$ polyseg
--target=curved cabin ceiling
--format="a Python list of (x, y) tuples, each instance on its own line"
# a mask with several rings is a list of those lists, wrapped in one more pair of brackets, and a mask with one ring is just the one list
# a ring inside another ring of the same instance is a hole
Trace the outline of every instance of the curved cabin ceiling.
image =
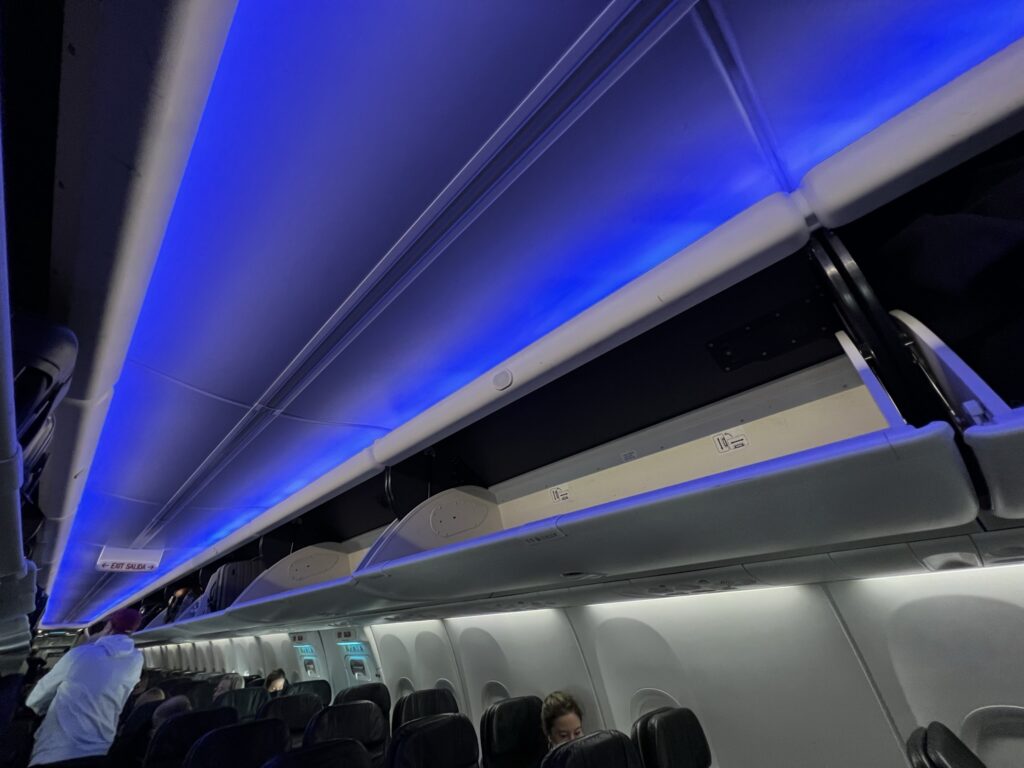
[[(50, 599), (45, 625), (89, 623), (181, 565), (493, 367), (761, 200), (794, 190), (808, 170), (1024, 34), (1024, 6), (1015, 1), (936, 0), (899, 3), (717, 0), (709, 4), (598, 2), (397, 2), (377, 4), (326, 1), (309, 3), (243, 2), (238, 5)], [(101, 574), (94, 569), (102, 545), (165, 549), (159, 569), (145, 574)]]

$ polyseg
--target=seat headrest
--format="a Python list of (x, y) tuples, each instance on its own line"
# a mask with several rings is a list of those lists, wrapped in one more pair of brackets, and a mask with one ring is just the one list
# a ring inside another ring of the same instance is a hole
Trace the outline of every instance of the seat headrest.
[(634, 746), (625, 734), (615, 731), (599, 731), (576, 740), (564, 743), (549, 752), (542, 764), (542, 768), (641, 768), (642, 764)]
[(484, 715), (481, 727), (481, 738), (485, 755), (490, 756), (501, 756), (515, 754), (531, 755), (536, 754), (543, 755), (547, 750), (547, 742), (542, 729), (541, 719), (542, 701), (536, 695), (506, 699), (491, 706)]
[(365, 745), (368, 749), (381, 744), (387, 737), (386, 723), (377, 705), (369, 701), (354, 701), (331, 706), (324, 709), (310, 721), (306, 734), (305, 743), (309, 744), (338, 739), (352, 739)]
[(711, 752), (705, 734), (696, 715), (690, 709), (665, 707), (649, 713), (638, 719), (633, 728), (633, 740), (645, 768), (708, 768), (711, 764)]
[(286, 750), (289, 742), (289, 731), (284, 722), (274, 719), (266, 719), (214, 729), (200, 738), (190, 750), (184, 764), (184, 768), (222, 768), (226, 765), (243, 766), (260, 766)]
[(304, 731), (311, 719), (323, 708), (319, 697), (309, 694), (298, 694), (273, 698), (261, 707), (258, 718), (275, 718), (284, 721), (292, 731)]
[(190, 712), (178, 715), (164, 722), (153, 735), (147, 750), (145, 762), (147, 765), (156, 762), (183, 758), (195, 742), (203, 735), (216, 728), (236, 724), (238, 717), (237, 712), (233, 709), (225, 707), (199, 712)]
[(950, 729), (940, 722), (931, 722), (927, 728), (925, 739), (927, 756), (935, 768), (985, 768), (984, 764)]
[(270, 696), (264, 688), (241, 688), (224, 692), (214, 700), (215, 705), (223, 707), (231, 707), (237, 710), (242, 717), (255, 715), (263, 705), (270, 701)]
[(926, 747), (926, 730), (922, 726), (913, 731), (907, 741), (906, 748), (906, 752), (911, 768), (933, 768), (930, 760), (928, 759)]
[(395, 732), (388, 750), (386, 764), (388, 768), (435, 768), (440, 765), (446, 768), (477, 768), (479, 756), (476, 734), (472, 725), (465, 715), (449, 713), (418, 718), (405, 724)]
[(323, 706), (328, 706), (331, 702), (331, 688), (330, 683), (326, 680), (319, 679), (313, 680), (301, 681), (293, 684), (289, 689), (289, 695), (308, 694), (315, 695), (320, 699)]
[(393, 716), (393, 730), (397, 730), (400, 726), (415, 719), (437, 714), (455, 713), (459, 712), (458, 704), (452, 692), (446, 689), (426, 689), (411, 693), (400, 699), (396, 704)]
[(371, 768), (372, 762), (369, 754), (360, 742), (349, 739), (339, 739), (311, 745), (282, 754), (267, 763), (263, 768), (336, 768), (340, 766), (347, 768)]
[(386, 722), (391, 716), (391, 697), (387, 686), (381, 683), (369, 683), (352, 687), (339, 692), (332, 703), (337, 704), (360, 700), (373, 702), (381, 709)]

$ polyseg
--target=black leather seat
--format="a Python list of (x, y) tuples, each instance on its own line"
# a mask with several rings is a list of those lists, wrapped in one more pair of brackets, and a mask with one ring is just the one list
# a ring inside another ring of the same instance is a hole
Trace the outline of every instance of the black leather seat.
[(129, 767), (141, 765), (148, 748), (152, 726), (153, 713), (164, 701), (151, 701), (137, 706), (132, 710), (114, 741), (108, 753), (112, 765)]
[(632, 739), (641, 758), (644, 768), (709, 768), (712, 763), (710, 749), (705, 734), (696, 715), (689, 709), (664, 707), (641, 716), (633, 726)]
[(325, 708), (313, 717), (306, 730), (303, 743), (308, 746), (317, 743), (340, 739), (350, 739), (363, 744), (375, 765), (381, 765), (384, 759), (387, 745), (387, 730), (386, 723), (377, 705), (369, 701), (354, 701)]
[(427, 689), (414, 692), (403, 697), (396, 702), (392, 718), (392, 733), (396, 732), (401, 726), (415, 719), (433, 715), (455, 713), (459, 712), (458, 704), (453, 694), (446, 689)]
[(300, 694), (272, 698), (262, 706), (258, 714), (258, 719), (278, 719), (283, 721), (289, 729), (291, 745), (296, 748), (301, 745), (304, 733), (309, 723), (316, 714), (323, 708), (319, 698), (310, 694)]
[(290, 734), (284, 722), (274, 719), (265, 719), (215, 729), (207, 733), (196, 742), (188, 754), (183, 768), (259, 768), (288, 748)]
[(189, 700), (193, 709), (197, 711), (211, 708), (213, 705), (213, 696), (216, 687), (214, 683), (203, 680), (195, 682), (182, 692)]
[(237, 713), (231, 708), (216, 708), (211, 710), (181, 714), (163, 723), (153, 736), (150, 742), (143, 765), (147, 768), (178, 768), (194, 744), (205, 734), (217, 728), (237, 724)]
[(615, 731), (599, 731), (576, 740), (564, 743), (549, 752), (542, 763), (542, 768), (642, 768), (642, 764), (633, 744), (625, 734)]
[(291, 751), (277, 757), (265, 764), (264, 768), (372, 768), (371, 759), (365, 748), (358, 742), (350, 739), (340, 739), (315, 744)]
[(250, 676), (245, 679), (245, 687), (263, 687), (266, 679), (262, 676), (257, 675), (255, 676)]
[(386, 768), (479, 768), (479, 749), (473, 725), (465, 715), (449, 713), (417, 718), (408, 722), (394, 732), (387, 753)]
[(985, 768), (984, 764), (950, 729), (940, 722), (931, 722), (927, 728), (925, 739), (928, 758), (933, 768)]
[(237, 711), (240, 721), (245, 722), (253, 720), (262, 707), (270, 701), (270, 696), (264, 688), (241, 688), (225, 692), (214, 700), (214, 705), (220, 707), (231, 707)]
[(482, 716), (480, 729), (482, 768), (538, 768), (547, 751), (547, 740), (542, 730), (541, 719), (542, 701), (535, 695), (506, 699), (493, 705)]
[(932, 764), (927, 755), (926, 740), (926, 729), (923, 727), (918, 727), (911, 734), (907, 741), (906, 748), (906, 752), (911, 768), (933, 768)]
[(333, 702), (335, 705), (355, 701), (370, 701), (374, 703), (380, 708), (386, 724), (390, 722), (391, 714), (391, 697), (387, 686), (381, 683), (368, 683), (343, 690), (337, 694)]
[(317, 696), (321, 701), (322, 706), (326, 707), (330, 705), (332, 695), (331, 686), (328, 680), (318, 679), (298, 682), (290, 686), (288, 690), (289, 695), (308, 694)]

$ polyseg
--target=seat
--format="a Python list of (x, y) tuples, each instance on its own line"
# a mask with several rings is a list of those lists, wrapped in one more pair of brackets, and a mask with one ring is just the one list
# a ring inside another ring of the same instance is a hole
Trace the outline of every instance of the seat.
[(331, 703), (332, 691), (329, 681), (320, 679), (297, 682), (293, 684), (288, 690), (289, 695), (306, 694), (314, 695), (320, 698), (323, 707), (328, 707)]
[(464, 714), (445, 713), (417, 718), (406, 723), (395, 731), (387, 751), (386, 768), (478, 768), (479, 752), (476, 735), (471, 722)]
[(251, 676), (246, 679), (245, 687), (264, 687), (265, 677), (256, 675), (258, 676)]
[(543, 732), (541, 722), (542, 701), (534, 695), (507, 699), (491, 706), (482, 716), (480, 730), (482, 768), (538, 768), (547, 751), (547, 741)]
[(164, 701), (152, 701), (136, 706), (127, 717), (123, 726), (112, 744), (108, 754), (112, 765), (121, 766), (141, 765), (149, 744), (152, 725), (153, 713)]
[(440, 714), (458, 713), (459, 709), (454, 695), (446, 689), (426, 689), (411, 693), (399, 699), (392, 714), (392, 733), (396, 732), (402, 725), (418, 718)]
[(167, 698), (171, 698), (184, 692), (193, 682), (192, 678), (186, 677), (173, 677), (162, 681), (158, 685), (164, 692)]
[(306, 746), (278, 756), (265, 764), (263, 768), (371, 768), (372, 764), (371, 759), (363, 745), (351, 739), (339, 739)]
[(237, 724), (237, 713), (232, 709), (224, 707), (198, 712), (191, 712), (177, 716), (165, 722), (153, 735), (148, 747), (143, 765), (147, 768), (179, 768), (192, 746), (204, 735), (216, 728)]
[(194, 711), (210, 709), (213, 705), (213, 695), (216, 687), (213, 682), (204, 680), (194, 681), (190, 686), (185, 688), (182, 692), (189, 700)]
[(308, 746), (313, 744), (340, 739), (349, 739), (357, 741), (365, 747), (374, 765), (381, 765), (384, 759), (387, 745), (387, 729), (386, 722), (377, 705), (369, 701), (354, 701), (327, 707), (314, 716), (306, 730), (303, 743)]
[(343, 690), (336, 695), (332, 704), (336, 705), (353, 701), (370, 701), (376, 704), (382, 712), (386, 727), (390, 720), (391, 714), (391, 697), (387, 686), (382, 683), (367, 683)]
[(299, 694), (272, 698), (261, 707), (257, 715), (258, 719), (279, 719), (285, 723), (290, 733), (290, 742), (293, 747), (300, 746), (307, 726), (314, 716), (323, 708), (319, 698), (310, 694)]
[(289, 730), (285, 723), (276, 719), (265, 719), (218, 728), (203, 735), (190, 750), (184, 763), (184, 768), (259, 768), (270, 760), (286, 751), (289, 741)]
[(918, 727), (911, 734), (906, 743), (906, 752), (911, 768), (933, 768), (932, 764), (927, 755), (926, 742), (926, 729), (923, 727)]
[(709, 768), (712, 763), (710, 749), (704, 732), (696, 715), (690, 709), (663, 707), (641, 716), (633, 726), (632, 739), (643, 764), (644, 768)]
[(634, 745), (626, 735), (617, 731), (599, 731), (576, 740), (564, 743), (549, 752), (541, 764), (542, 768), (642, 768), (642, 763)]
[(244, 688), (227, 691), (216, 698), (214, 704), (219, 707), (231, 707), (237, 711), (240, 722), (247, 722), (254, 719), (262, 707), (271, 700), (265, 688), (259, 687), (253, 688)]
[(933, 768), (985, 768), (984, 763), (945, 725), (937, 721), (929, 724), (926, 731), (925, 742), (927, 755)]

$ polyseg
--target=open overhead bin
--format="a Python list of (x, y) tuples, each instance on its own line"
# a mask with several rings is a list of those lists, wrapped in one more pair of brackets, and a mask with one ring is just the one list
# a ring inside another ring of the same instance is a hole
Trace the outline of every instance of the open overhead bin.
[(929, 368), (934, 381), (962, 426), (964, 439), (976, 458), (987, 487), (991, 509), (990, 516), (1001, 521), (1018, 521), (1024, 519), (1024, 474), (1021, 470), (1021, 458), (1024, 454), (1024, 408), (1012, 408), (944, 342), (923, 324), (907, 313), (897, 311), (892, 314), (913, 341), (920, 357)]
[(355, 573), (357, 587), (400, 600), (439, 600), (513, 592), (629, 575), (689, 569), (705, 564), (760, 559), (794, 551), (825, 551), (844, 545), (953, 529), (975, 521), (979, 503), (948, 423), (907, 424), (845, 332), (838, 333), (845, 355), (492, 487), (452, 489), (427, 500), (384, 532)]

